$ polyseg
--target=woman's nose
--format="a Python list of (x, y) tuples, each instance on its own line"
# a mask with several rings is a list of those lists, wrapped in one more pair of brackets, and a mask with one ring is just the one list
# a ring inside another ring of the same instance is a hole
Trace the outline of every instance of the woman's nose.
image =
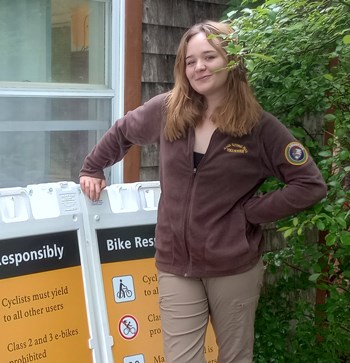
[(204, 62), (200, 60), (199, 59), (196, 63), (196, 71), (200, 71), (205, 69), (205, 67), (206, 67)]

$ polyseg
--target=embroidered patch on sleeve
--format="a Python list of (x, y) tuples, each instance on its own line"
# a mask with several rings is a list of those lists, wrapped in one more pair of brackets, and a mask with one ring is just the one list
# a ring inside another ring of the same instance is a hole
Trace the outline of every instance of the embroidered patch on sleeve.
[(308, 153), (304, 146), (298, 142), (291, 142), (286, 146), (285, 151), (285, 156), (288, 162), (292, 164), (293, 165), (301, 165), (305, 164), (308, 159)]

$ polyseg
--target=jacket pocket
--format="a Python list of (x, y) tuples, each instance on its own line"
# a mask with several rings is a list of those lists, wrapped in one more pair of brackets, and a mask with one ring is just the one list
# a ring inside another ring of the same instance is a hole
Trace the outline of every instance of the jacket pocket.
[(236, 208), (219, 220), (214, 228), (209, 233), (208, 237), (206, 238), (205, 257), (206, 264), (210, 267), (220, 266), (230, 268), (235, 260), (239, 260), (240, 256), (249, 253), (250, 247), (247, 238), (247, 225), (248, 225), (243, 208), (240, 207)]

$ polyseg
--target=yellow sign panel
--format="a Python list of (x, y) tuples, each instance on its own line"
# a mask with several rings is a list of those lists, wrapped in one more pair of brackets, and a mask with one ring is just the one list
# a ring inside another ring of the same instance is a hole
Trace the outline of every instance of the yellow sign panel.
[[(162, 346), (162, 337), (161, 322), (158, 301), (159, 296), (157, 276), (154, 257), (154, 248), (153, 244), (154, 226), (150, 225), (141, 226), (116, 228), (98, 231), (98, 238), (102, 269), (110, 332), (114, 340), (113, 353), (115, 362), (130, 363), (158, 363), (165, 362)], [(207, 333), (205, 348), (207, 363), (216, 363), (217, 351), (214, 334), (210, 326)]]
[(88, 345), (89, 335), (81, 267), (79, 263), (79, 251), (75, 232), (64, 232), (56, 234), (19, 238), (0, 242), (0, 351), (1, 363), (16, 363), (39, 362), (61, 363), (92, 362), (92, 353)]

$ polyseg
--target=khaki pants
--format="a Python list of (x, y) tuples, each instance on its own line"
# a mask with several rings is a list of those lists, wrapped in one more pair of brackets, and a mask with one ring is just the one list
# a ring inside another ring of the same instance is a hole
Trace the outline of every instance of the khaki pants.
[(209, 316), (214, 330), (219, 351), (217, 363), (251, 363), (253, 354), (255, 313), (262, 284), (264, 270), (262, 260), (257, 265), (247, 272), (230, 276), (207, 278), (188, 278), (158, 271), (161, 316), (164, 351), (166, 363), (205, 363), (204, 352), (204, 342)]

